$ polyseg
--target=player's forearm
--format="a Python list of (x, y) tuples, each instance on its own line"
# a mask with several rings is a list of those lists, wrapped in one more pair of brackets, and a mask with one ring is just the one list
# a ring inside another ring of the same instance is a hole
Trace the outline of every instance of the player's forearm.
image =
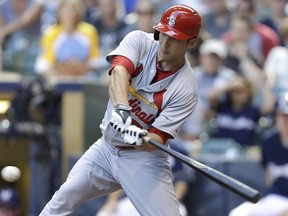
[(177, 181), (175, 184), (175, 192), (177, 200), (182, 201), (187, 193), (188, 189), (189, 186), (188, 186), (187, 182), (183, 181)]
[(267, 170), (265, 174), (265, 179), (266, 187), (268, 188), (273, 184), (273, 180), (274, 181), (272, 176), (268, 170)]
[(112, 70), (109, 85), (109, 95), (114, 105), (118, 104), (122, 104), (129, 105), (128, 101), (129, 83), (130, 75), (126, 69), (124, 67), (120, 66), (117, 66)]
[(218, 104), (218, 100), (219, 96), (220, 96), (228, 91), (228, 85), (226, 86), (225, 84), (225, 86), (217, 88), (215, 88), (207, 93), (206, 97), (211, 106), (215, 108)]
[(260, 88), (261, 88), (262, 84), (259, 80), (260, 78), (261, 80), (264, 73), (260, 67), (250, 58), (245, 58), (241, 60), (241, 66), (243, 73), (244, 77), (252, 84), (252, 87), (254, 91)]
[(110, 194), (109, 195), (107, 198), (106, 203), (111, 203), (111, 202), (115, 203), (119, 201), (118, 200), (122, 197), (124, 193), (123, 190), (120, 190), (116, 191)]
[(267, 82), (266, 81), (263, 85), (261, 90), (263, 98), (263, 104), (261, 110), (261, 114), (264, 115), (271, 113), (273, 111), (275, 104), (275, 98), (271, 89)]
[(97, 215), (98, 216), (99, 214), (99, 216), (103, 214), (106, 215), (106, 214), (108, 215), (112, 214), (116, 211), (118, 202), (121, 197), (124, 193), (123, 190), (119, 190), (119, 191), (114, 192), (108, 195), (106, 201), (102, 207), (99, 211)]
[[(141, 146), (137, 147), (137, 149), (147, 151), (152, 151), (157, 149), (158, 148), (148, 143), (144, 142)], [(164, 144), (162, 138), (158, 135), (154, 133), (148, 133), (148, 135), (147, 136), (156, 141), (162, 144)]]

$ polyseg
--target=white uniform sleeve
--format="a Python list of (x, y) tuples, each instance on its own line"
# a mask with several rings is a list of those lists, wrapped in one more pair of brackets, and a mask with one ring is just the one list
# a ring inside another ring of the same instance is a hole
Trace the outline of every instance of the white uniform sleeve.
[[(198, 89), (196, 81), (194, 77), (191, 79), (188, 77), (182, 77), (182, 79), (177, 80), (169, 90), (164, 94), (168, 94), (169, 101), (163, 108), (159, 116), (157, 117), (152, 125), (156, 128), (173, 136), (176, 137), (179, 129), (190, 115), (194, 111), (198, 101)], [(178, 84), (181, 83), (181, 85)]]
[(145, 46), (150, 45), (144, 42), (145, 33), (142, 32), (138, 30), (135, 31), (133, 31), (126, 35), (117, 48), (106, 56), (106, 58), (107, 62), (111, 64), (112, 58), (113, 56), (118, 55), (124, 56), (131, 60), (133, 62), (134, 66), (135, 67), (136, 67), (140, 57), (141, 53), (141, 51), (145, 50)]

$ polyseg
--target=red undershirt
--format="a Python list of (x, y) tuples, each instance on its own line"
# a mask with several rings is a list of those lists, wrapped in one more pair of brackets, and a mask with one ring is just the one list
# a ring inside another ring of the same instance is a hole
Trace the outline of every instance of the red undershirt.
[[(117, 55), (119, 56), (114, 56), (112, 60), (112, 65), (110, 71), (109, 69), (109, 73), (110, 75), (112, 71), (115, 66), (120, 66), (120, 65), (126, 68), (126, 69), (129, 73), (131, 77), (133, 77), (134, 71), (134, 67), (133, 62), (129, 59), (123, 56), (121, 56)], [(176, 73), (177, 70), (173, 71), (164, 71), (160, 69), (158, 63), (158, 58), (156, 61), (157, 69), (156, 74), (151, 83), (152, 84), (164, 79), (173, 74)], [(163, 142), (166, 143), (169, 138), (173, 138), (172, 137), (171, 135), (160, 130), (152, 126), (152, 127), (149, 132), (152, 133), (154, 133), (160, 136)]]

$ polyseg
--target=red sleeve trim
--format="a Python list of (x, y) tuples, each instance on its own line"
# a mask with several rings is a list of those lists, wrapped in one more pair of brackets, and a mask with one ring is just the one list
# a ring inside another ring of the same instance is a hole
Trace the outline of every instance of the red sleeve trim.
[(154, 127), (153, 127), (148, 131), (151, 133), (158, 134), (156, 135), (160, 136), (164, 144), (166, 143), (168, 139), (172, 138), (173, 137), (169, 134), (165, 132), (161, 131)]
[(117, 66), (121, 66), (125, 67), (127, 71), (128, 71), (131, 76), (133, 75), (134, 71), (134, 65), (132, 61), (126, 57), (118, 55), (112, 58), (112, 62), (111, 67), (109, 71), (109, 75), (111, 75), (111, 73), (114, 67)]

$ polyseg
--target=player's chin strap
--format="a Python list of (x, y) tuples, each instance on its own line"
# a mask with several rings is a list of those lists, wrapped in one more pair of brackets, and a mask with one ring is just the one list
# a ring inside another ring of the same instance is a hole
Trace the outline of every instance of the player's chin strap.
[(159, 36), (160, 32), (156, 30), (154, 32), (154, 40), (158, 41), (159, 40)]

